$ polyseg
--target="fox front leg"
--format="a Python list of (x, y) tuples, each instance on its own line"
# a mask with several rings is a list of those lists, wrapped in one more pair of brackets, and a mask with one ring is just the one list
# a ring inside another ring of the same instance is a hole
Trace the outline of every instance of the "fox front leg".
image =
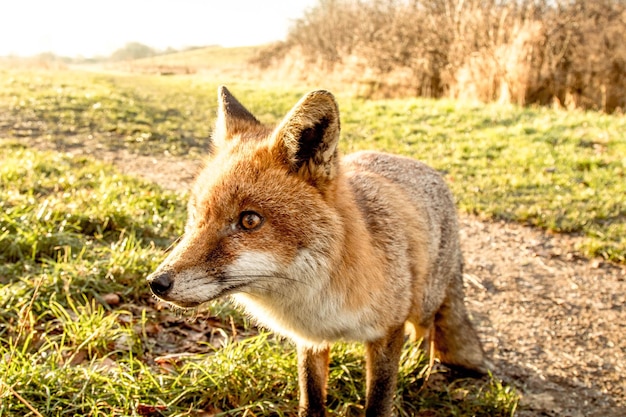
[(326, 416), (325, 406), (326, 400), (326, 390), (328, 375), (330, 346), (320, 348), (305, 346), (298, 346), (297, 354), (298, 358), (298, 371), (300, 395), (299, 406), (299, 417), (322, 417)]
[(391, 416), (394, 394), (396, 390), (398, 367), (404, 340), (404, 325), (391, 329), (383, 338), (366, 344), (366, 355), (367, 369), (366, 384), (367, 388), (366, 401), (366, 417), (382, 417)]

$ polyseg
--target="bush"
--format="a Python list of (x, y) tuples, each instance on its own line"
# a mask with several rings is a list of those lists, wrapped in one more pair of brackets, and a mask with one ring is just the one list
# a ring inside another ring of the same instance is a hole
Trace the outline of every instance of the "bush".
[(430, 0), (416, 1), (376, 0), (319, 0), (317, 4), (306, 12), (292, 27), (285, 42), (272, 45), (260, 53), (255, 62), (261, 66), (284, 70), (309, 78), (327, 79), (330, 72), (336, 80), (356, 85), (360, 95), (450, 97), (478, 99), (485, 101), (499, 100), (521, 104), (535, 103), (599, 109), (609, 112), (626, 108), (626, 42), (626, 0), (519, 0)]
[(157, 55), (156, 51), (150, 47), (146, 45), (136, 42), (129, 42), (122, 48), (118, 49), (111, 54), (110, 59), (112, 61), (123, 61), (132, 60), (151, 57)]

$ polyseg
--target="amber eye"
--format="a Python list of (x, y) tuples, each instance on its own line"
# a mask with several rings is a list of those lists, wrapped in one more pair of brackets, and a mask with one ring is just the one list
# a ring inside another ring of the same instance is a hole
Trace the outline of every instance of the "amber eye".
[(263, 217), (257, 213), (252, 211), (246, 211), (241, 213), (239, 221), (239, 225), (242, 229), (247, 230), (253, 230), (261, 226), (263, 222)]

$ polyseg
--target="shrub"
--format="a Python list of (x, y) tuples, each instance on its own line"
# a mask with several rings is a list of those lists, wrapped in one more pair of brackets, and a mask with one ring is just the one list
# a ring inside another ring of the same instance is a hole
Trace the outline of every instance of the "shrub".
[(272, 45), (261, 51), (254, 62), (266, 68), (292, 73), (299, 77), (328, 80), (330, 75), (337, 81), (354, 85), (360, 95), (396, 96), (455, 97), (490, 101), (497, 100), (522, 104), (536, 103), (599, 109), (609, 112), (626, 108), (626, 44), (622, 41), (626, 36), (626, 1), (622, 0), (428, 0), (416, 1), (378, 0), (321, 0), (294, 23), (285, 42)]

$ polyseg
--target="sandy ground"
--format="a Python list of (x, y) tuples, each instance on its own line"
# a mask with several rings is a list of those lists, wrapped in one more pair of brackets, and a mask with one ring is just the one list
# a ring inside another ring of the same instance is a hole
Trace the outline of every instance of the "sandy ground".
[[(485, 222), (469, 216), (461, 216), (462, 238), (466, 262), (466, 291), (467, 303), (485, 346), (496, 376), (515, 386), (523, 395), (517, 416), (597, 416), (608, 417), (626, 416), (626, 267), (607, 263), (599, 259), (585, 259), (575, 252), (576, 237), (550, 234), (521, 225), (501, 222)], [(123, 172), (143, 177), (169, 189), (180, 190), (187, 188), (201, 166), (200, 161), (190, 161), (180, 158), (135, 155), (124, 149), (114, 151), (89, 145), (78, 139), (73, 146), (69, 140), (61, 151), (89, 155), (114, 164)], [(35, 146), (49, 148), (45, 141), (34, 140)]]

